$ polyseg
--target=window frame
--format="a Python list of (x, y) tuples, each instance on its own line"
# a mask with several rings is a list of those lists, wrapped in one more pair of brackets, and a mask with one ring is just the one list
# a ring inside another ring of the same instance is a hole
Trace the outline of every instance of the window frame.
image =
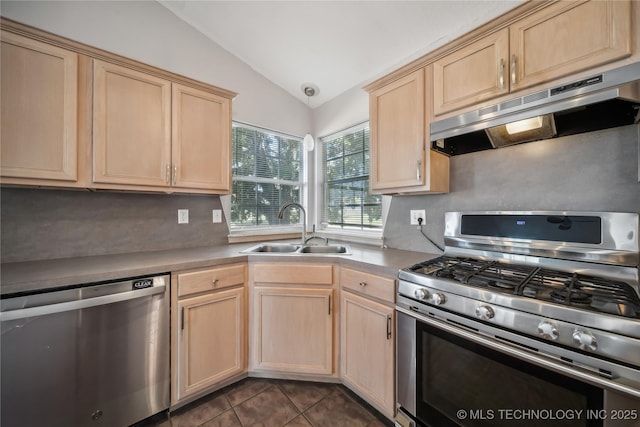
[[(316, 215), (320, 223), (319, 230), (319, 234), (326, 237), (351, 241), (368, 244), (380, 242), (382, 238), (388, 210), (390, 203), (390, 197), (381, 195), (382, 225), (379, 227), (370, 228), (364, 227), (335, 227), (330, 225), (326, 220), (328, 197), (326, 189), (326, 171), (325, 144), (328, 139), (333, 139), (369, 128), (369, 120), (347, 127), (339, 131), (318, 138), (316, 146), (316, 161), (315, 169), (317, 172), (315, 186), (317, 203), (316, 206)], [(369, 142), (369, 157), (371, 151), (370, 140)]]
[[(221, 197), (223, 208), (227, 217), (227, 222), (229, 229), (229, 240), (231, 241), (247, 239), (251, 240), (251, 236), (266, 236), (287, 237), (291, 234), (295, 233), (299, 235), (301, 231), (302, 215), (298, 215), (300, 219), (300, 223), (279, 225), (280, 224), (258, 225), (233, 225), (231, 220), (233, 187), (236, 180), (233, 174), (233, 165), (232, 167), (232, 189), (229, 195)], [(240, 180), (250, 182), (276, 184), (295, 184), (299, 186), (300, 203), (307, 206), (305, 202), (308, 197), (309, 178), (308, 177), (308, 156), (302, 145), (302, 137), (289, 134), (253, 125), (238, 121), (232, 121), (232, 129), (237, 127), (247, 129), (282, 138), (299, 141), (301, 153), (299, 182), (284, 180), (277, 178), (247, 177), (249, 179), (241, 178)], [(232, 150), (235, 150), (233, 139), (233, 129), (232, 132)]]

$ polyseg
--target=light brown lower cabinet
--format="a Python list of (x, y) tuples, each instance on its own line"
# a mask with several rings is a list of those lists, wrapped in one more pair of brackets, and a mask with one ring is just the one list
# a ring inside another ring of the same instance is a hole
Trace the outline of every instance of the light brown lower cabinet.
[(334, 311), (333, 265), (283, 264), (279, 263), (267, 264), (253, 265), (253, 278), (251, 282), (250, 331), (251, 352), (249, 371), (262, 374), (286, 377), (292, 374), (306, 376), (331, 376), (335, 374)]
[(246, 292), (245, 288), (246, 268), (243, 263), (215, 268), (178, 273), (172, 276), (172, 323), (173, 327), (172, 340), (172, 406), (183, 401), (209, 392), (226, 381), (246, 372)]
[[(341, 314), (341, 376), (344, 384), (390, 419), (395, 416), (395, 377), (394, 373), (395, 333), (395, 317), (393, 305), (394, 280), (344, 268), (341, 273)], [(387, 300), (386, 295), (390, 295), (391, 301)], [(374, 296), (376, 300), (369, 297)]]

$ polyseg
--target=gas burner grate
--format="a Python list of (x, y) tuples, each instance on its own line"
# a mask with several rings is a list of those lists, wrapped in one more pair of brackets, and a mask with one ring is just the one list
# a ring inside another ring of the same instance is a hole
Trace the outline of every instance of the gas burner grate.
[(488, 289), (497, 292), (527, 297), (572, 307), (635, 318), (640, 318), (640, 300), (633, 289), (626, 283), (602, 278), (522, 265), (512, 265), (493, 260), (483, 260), (472, 258), (458, 258), (442, 256), (413, 266), (409, 269), (415, 273), (457, 282), (475, 287)]

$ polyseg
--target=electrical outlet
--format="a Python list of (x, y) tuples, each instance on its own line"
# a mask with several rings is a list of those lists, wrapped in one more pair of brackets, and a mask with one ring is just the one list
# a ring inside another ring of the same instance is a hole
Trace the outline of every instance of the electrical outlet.
[(215, 223), (221, 223), (222, 221), (222, 210), (218, 209), (214, 209), (213, 211), (212, 209), (212, 222)]
[(189, 222), (189, 210), (187, 209), (178, 209), (178, 224), (188, 224)]
[(419, 225), (418, 218), (422, 218), (422, 224), (424, 224), (426, 219), (426, 215), (425, 210), (410, 210), (410, 225)]

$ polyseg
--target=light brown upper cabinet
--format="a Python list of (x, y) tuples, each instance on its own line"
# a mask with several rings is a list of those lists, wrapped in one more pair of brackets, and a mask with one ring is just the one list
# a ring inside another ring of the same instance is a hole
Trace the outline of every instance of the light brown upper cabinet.
[(504, 29), (479, 40), (434, 62), (434, 86), (433, 95), (435, 115), (454, 110), (465, 106), (474, 104), (505, 94), (509, 91), (508, 75), (509, 37), (508, 29)]
[(1, 143), (1, 174), (4, 182), (14, 183), (18, 179), (57, 180), (60, 186), (72, 186), (78, 178), (77, 150), (78, 146), (78, 54), (67, 50), (11, 33), (3, 31), (1, 37), (1, 123), (0, 127)]
[(171, 162), (171, 82), (160, 78), (114, 64), (97, 60), (94, 63), (93, 157), (93, 180), (97, 183), (106, 183), (149, 186), (170, 186), (173, 174), (173, 166)]
[(632, 53), (631, 40), (631, 2), (627, 0), (593, 0), (571, 2), (563, 1), (555, 4), (523, 19), (510, 26), (510, 76), (511, 90), (517, 90), (535, 85), (628, 56)]
[(449, 161), (446, 156), (428, 149), (426, 136), (427, 120), (430, 116), (426, 102), (425, 73), (431, 78), (431, 67), (420, 69), (394, 81), (370, 91), (370, 135), (371, 153), (370, 186), (372, 193), (383, 194), (441, 192), (448, 192), (449, 184)]
[(111, 184), (137, 187), (158, 187), (164, 190), (176, 191), (193, 189), (214, 193), (227, 193), (230, 189), (230, 155), (231, 103), (230, 99), (112, 63), (95, 60), (94, 65), (94, 98), (93, 179), (95, 184)]
[(216, 190), (223, 193), (230, 191), (231, 173), (231, 103), (229, 99), (183, 85), (173, 83), (173, 90), (172, 104), (172, 156), (174, 167), (174, 186), (185, 188), (195, 188)]
[(627, 0), (586, 1), (560, 1), (517, 20), (507, 27), (499, 30), (450, 53), (434, 62), (434, 115), (438, 115), (476, 104), (510, 92), (534, 86), (629, 56), (632, 52), (631, 15), (631, 2)]

